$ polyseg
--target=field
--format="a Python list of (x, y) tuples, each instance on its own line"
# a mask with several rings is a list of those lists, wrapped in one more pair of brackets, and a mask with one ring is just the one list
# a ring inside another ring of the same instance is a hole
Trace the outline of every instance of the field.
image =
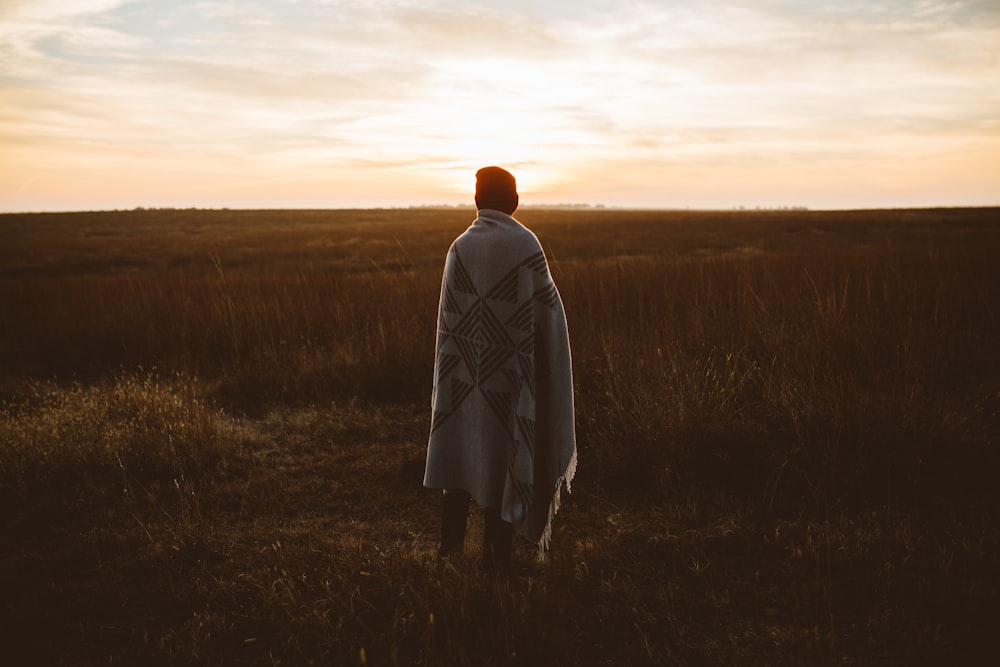
[(474, 515), (465, 555), (443, 563), (436, 556), (440, 496), (421, 486), (440, 273), (449, 243), (474, 217), (473, 209), (346, 211), (143, 210), (97, 213), (0, 215), (0, 624), (4, 664), (419, 665), (976, 665), (995, 652), (1000, 578), (1000, 209), (715, 212), (523, 209), (517, 216), (540, 236), (565, 304), (573, 347), (580, 468), (555, 523), (552, 550), (539, 562), (527, 545), (517, 545), (518, 575), (496, 581), (478, 571), (478, 515)]

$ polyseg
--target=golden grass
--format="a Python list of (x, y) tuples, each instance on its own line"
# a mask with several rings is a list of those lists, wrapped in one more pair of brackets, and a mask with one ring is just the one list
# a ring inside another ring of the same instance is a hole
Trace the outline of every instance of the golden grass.
[(167, 384), (156, 380), (152, 374), (122, 376), (112, 383), (86, 387), (59, 388), (31, 382), (27, 395), (14, 405), (5, 405), (0, 412), (0, 432), (4, 440), (3, 456), (0, 460), (0, 476), (4, 481), (2, 496), (6, 510), (28, 508), (35, 513), (41, 506), (58, 513), (79, 510), (80, 501), (118, 501), (119, 495), (134, 496), (136, 488), (182, 487), (211, 475), (235, 450), (220, 431), (219, 417), (198, 397), (196, 381), (180, 377)]
[[(471, 221), (471, 210), (415, 211), (160, 211), (0, 217), (0, 388), (0, 490), (6, 510), (0, 547), (0, 620), (11, 632), (10, 655), (40, 663), (383, 664), (923, 664), (975, 660), (987, 645), (989, 611), (1000, 601), (996, 485), (1000, 404), (1000, 212), (993, 210), (720, 213), (530, 210), (518, 214), (542, 239), (567, 307), (574, 355), (581, 468), (557, 522), (553, 550), (534, 575), (496, 583), (477, 573), (474, 524), (467, 554), (446, 564), (435, 559), (438, 497), (420, 486), (439, 273), (449, 241)], [(518, 563), (532, 567), (530, 550), (520, 546)]]

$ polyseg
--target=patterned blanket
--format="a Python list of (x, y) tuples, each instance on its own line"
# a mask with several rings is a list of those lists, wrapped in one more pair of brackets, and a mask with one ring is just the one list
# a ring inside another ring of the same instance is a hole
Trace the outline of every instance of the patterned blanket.
[(551, 521), (557, 510), (563, 480), (568, 491), (576, 468), (576, 452), (571, 361), (567, 327), (561, 298), (552, 280), (542, 248), (534, 234), (509, 215), (484, 208), (471, 226), (454, 242), (447, 255), (440, 298), (432, 402), (432, 417), (424, 485), (431, 488), (467, 490), (480, 506), (501, 508), (501, 516), (541, 549), (547, 549), (551, 534)]

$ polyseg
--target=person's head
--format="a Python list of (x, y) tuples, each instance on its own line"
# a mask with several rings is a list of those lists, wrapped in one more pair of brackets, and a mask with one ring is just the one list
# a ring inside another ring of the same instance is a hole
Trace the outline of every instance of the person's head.
[(511, 173), (497, 166), (489, 166), (476, 171), (476, 186), (475, 201), (478, 209), (493, 209), (501, 211), (510, 215), (516, 210), (519, 202), (515, 178)]

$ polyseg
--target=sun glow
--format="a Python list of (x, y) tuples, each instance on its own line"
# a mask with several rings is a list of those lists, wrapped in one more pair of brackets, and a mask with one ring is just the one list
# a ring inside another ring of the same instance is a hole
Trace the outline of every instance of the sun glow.
[(500, 161), (481, 160), (475, 161), (469, 160), (454, 163), (438, 170), (438, 178), (434, 179), (442, 191), (447, 191), (454, 202), (472, 204), (475, 187), (475, 172), (480, 168), (492, 165), (504, 167), (514, 173), (521, 201), (523, 205), (555, 203), (547, 199), (542, 201), (539, 197), (547, 194), (560, 179), (557, 167), (534, 164)]
[(562, 77), (553, 75), (559, 66), (540, 66), (536, 62), (489, 58), (447, 61), (438, 64), (426, 97), (419, 106), (410, 110), (408, 116), (421, 130), (426, 140), (418, 148), (429, 157), (424, 167), (436, 167), (440, 187), (454, 197), (468, 198), (474, 189), (474, 173), (478, 168), (493, 164), (515, 172), (523, 202), (527, 203), (537, 196), (552, 196), (553, 187), (566, 179), (566, 156), (573, 148), (594, 141), (567, 122), (566, 117), (578, 92), (575, 80), (567, 70)]

